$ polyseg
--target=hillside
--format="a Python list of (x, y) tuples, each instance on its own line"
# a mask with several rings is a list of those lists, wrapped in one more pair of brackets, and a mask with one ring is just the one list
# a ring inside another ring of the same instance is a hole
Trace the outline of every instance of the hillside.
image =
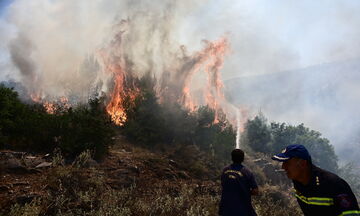
[[(360, 130), (360, 114), (358, 111), (360, 107), (360, 94), (360, 59), (350, 61), (324, 64), (297, 70), (281, 72), (270, 74), (230, 79), (225, 82), (227, 96), (232, 103), (246, 107), (252, 112), (256, 112), (261, 111), (273, 121), (287, 122), (293, 124), (297, 124), (302, 123), (321, 132), (326, 137), (330, 139), (341, 159), (347, 161), (352, 160), (356, 161), (359, 150), (358, 146), (359, 142), (358, 134)], [(349, 148), (354, 152), (349, 154)]]
[[(65, 163), (58, 154), (50, 155), (33, 155), (24, 152), (2, 151), (0, 155), (2, 159), (1, 168), (0, 204), (3, 214), (8, 215), (105, 215), (217, 215), (220, 192), (219, 170), (201, 170), (190, 166), (184, 167), (185, 163), (171, 152), (163, 153), (152, 152), (144, 148), (134, 146), (123, 137), (119, 136), (104, 160), (100, 162), (93, 161), (88, 155), (83, 154), (74, 161)], [(255, 198), (254, 202), (259, 215), (287, 215), (285, 207), (291, 205), (297, 208), (294, 198), (289, 200), (289, 192), (283, 192), (288, 190), (289, 185), (285, 178), (274, 172), (276, 167), (264, 159), (254, 159), (251, 155), (245, 163), (252, 168), (263, 191), (262, 195)], [(278, 211), (272, 211), (275, 207)]]

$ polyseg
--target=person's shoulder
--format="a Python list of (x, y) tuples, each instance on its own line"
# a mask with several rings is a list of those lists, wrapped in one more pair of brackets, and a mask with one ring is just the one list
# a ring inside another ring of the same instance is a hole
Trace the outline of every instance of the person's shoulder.
[(313, 170), (317, 176), (321, 177), (329, 181), (336, 181), (342, 179), (339, 176), (329, 171), (323, 169), (316, 166), (313, 166)]
[(231, 165), (229, 165), (223, 168), (223, 172), (227, 171), (225, 170), (230, 170), (231, 169)]
[(314, 170), (317, 175), (318, 177), (319, 175), (320, 181), (322, 181), (326, 184), (330, 186), (339, 185), (348, 185), (347, 182), (336, 174), (326, 170), (322, 169), (318, 167), (315, 167)]
[(241, 170), (241, 172), (245, 173), (247, 175), (252, 175), (252, 173), (250, 169), (244, 166), (243, 166)]

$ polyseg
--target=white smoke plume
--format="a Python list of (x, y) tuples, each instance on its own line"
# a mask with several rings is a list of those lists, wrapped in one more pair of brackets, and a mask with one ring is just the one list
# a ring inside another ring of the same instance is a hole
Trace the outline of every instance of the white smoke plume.
[(105, 73), (101, 63), (98, 58), (99, 50), (111, 45), (121, 31), (128, 35), (122, 38), (121, 47), (116, 47), (119, 52), (126, 52), (121, 56), (132, 61), (131, 70), (141, 75), (146, 72), (160, 73), (165, 70), (165, 65), (169, 64), (180, 49), (178, 37), (178, 30), (183, 24), (184, 18), (190, 13), (187, 8), (197, 9), (199, 3), (190, 3), (190, 1), (113, 1), (106, 0), (98, 1), (56, 1), (44, 0), (34, 1), (18, 0), (9, 5), (7, 22), (17, 30), (13, 37), (8, 37), (5, 42), (7, 46), (2, 48), (8, 52), (8, 57), (14, 66), (11, 71), (4, 71), (0, 73), (7, 73), (9, 77), (21, 82), (29, 92), (38, 98), (57, 98), (63, 96), (76, 96), (75, 100), (86, 101), (93, 91), (108, 91), (107, 82), (111, 75)]

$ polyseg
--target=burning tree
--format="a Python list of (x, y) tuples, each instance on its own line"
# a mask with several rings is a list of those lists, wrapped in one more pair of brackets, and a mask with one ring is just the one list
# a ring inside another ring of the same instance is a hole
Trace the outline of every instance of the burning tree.
[[(47, 113), (65, 117), (69, 113), (76, 110), (85, 115), (86, 111), (75, 108), (94, 98), (104, 98), (103, 105), (112, 122), (124, 130), (132, 139), (146, 143), (154, 143), (158, 142), (169, 143), (177, 142), (196, 143), (204, 149), (213, 151), (221, 146), (217, 138), (206, 139), (199, 135), (208, 129), (220, 134), (232, 127), (226, 118), (230, 118), (235, 123), (234, 110), (226, 101), (223, 94), (223, 85), (220, 72), (226, 55), (229, 51), (229, 42), (225, 36), (213, 41), (202, 40), (203, 45), (201, 49), (197, 51), (188, 52), (186, 47), (177, 43), (171, 38), (173, 21), (167, 10), (157, 14), (137, 11), (114, 25), (108, 40), (103, 43), (93, 54), (86, 58), (80, 68), (74, 71), (72, 80), (59, 79), (60, 87), (53, 91), (49, 91), (41, 70), (49, 67), (38, 67), (30, 57), (20, 56), (24, 60), (34, 66), (29, 74), (37, 84), (28, 89), (32, 100), (43, 105)], [(209, 124), (203, 125), (199, 121), (202, 112), (208, 112), (213, 116)], [(13, 59), (19, 59), (15, 48), (21, 46), (23, 39), (20, 37), (13, 42), (14, 46)], [(236, 145), (231, 138), (227, 145)], [(20, 72), (27, 73), (26, 68), (18, 67), (25, 70)], [(79, 79), (79, 87), (75, 88)], [(64, 107), (62, 111), (59, 107)], [(178, 134), (183, 134), (182, 138)]]
[[(226, 104), (222, 90), (223, 86), (220, 76), (220, 70), (223, 64), (224, 57), (229, 48), (228, 42), (225, 37), (213, 42), (204, 41), (205, 47), (201, 50), (191, 55), (187, 55), (184, 46), (180, 47), (177, 56), (171, 56), (172, 61), (162, 67), (164, 68), (156, 78), (156, 72), (148, 65), (151, 68), (146, 73), (154, 76), (157, 81), (155, 82), (156, 96), (161, 104), (168, 103), (174, 104), (177, 103), (187, 109), (194, 111), (199, 105), (207, 105), (216, 111), (216, 117), (213, 121), (217, 121), (217, 113), (221, 106)], [(99, 54), (103, 67), (105, 73), (109, 73), (113, 77), (112, 90), (109, 94), (109, 99), (107, 105), (107, 111), (117, 125), (123, 125), (127, 118), (124, 109), (124, 100), (127, 99), (127, 103), (134, 101), (139, 92), (139, 88), (136, 81), (141, 78), (141, 71), (134, 71), (134, 59), (130, 59), (123, 44), (129, 40), (128, 37), (133, 37), (131, 30), (124, 30), (132, 23), (128, 20), (121, 22), (119, 26), (120, 30), (111, 41), (108, 46), (100, 50)], [(192, 83), (193, 77), (203, 71), (208, 80), (203, 86)], [(193, 89), (195, 87), (202, 91), (202, 95), (195, 97)], [(148, 64), (156, 64), (152, 62)]]

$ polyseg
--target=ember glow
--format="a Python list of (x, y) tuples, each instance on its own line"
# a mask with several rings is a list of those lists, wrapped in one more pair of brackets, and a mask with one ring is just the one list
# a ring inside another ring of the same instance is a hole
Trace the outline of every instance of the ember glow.
[(56, 111), (56, 105), (53, 103), (52, 103), (45, 101), (43, 104), (44, 109), (45, 107), (46, 112), (50, 114), (54, 114)]
[(50, 114), (55, 114), (59, 109), (66, 110), (70, 108), (71, 106), (69, 102), (68, 98), (63, 96), (55, 100), (48, 100), (43, 98), (45, 97), (39, 96), (42, 94), (31, 94), (30, 97), (34, 103), (37, 103), (42, 105), (47, 113)]

